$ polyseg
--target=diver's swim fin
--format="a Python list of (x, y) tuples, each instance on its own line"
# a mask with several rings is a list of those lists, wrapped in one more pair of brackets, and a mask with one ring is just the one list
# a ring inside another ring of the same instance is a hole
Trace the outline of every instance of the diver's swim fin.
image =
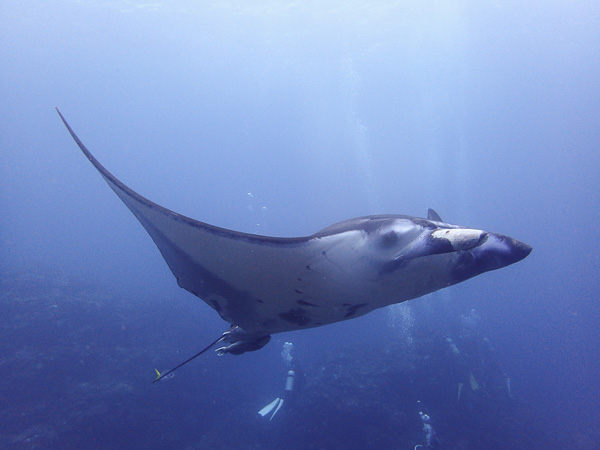
[(474, 376), (472, 372), (469, 372), (469, 379), (471, 390), (474, 391), (479, 390), (480, 387), (479, 384)]
[(276, 399), (261, 409), (258, 413), (259, 414), (263, 417), (271, 412), (276, 408), (278, 404), (281, 399), (280, 398), (276, 398)]
[(263, 417), (264, 417), (269, 414), (271, 414), (270, 419), (268, 420), (272, 420), (275, 415), (279, 410), (283, 404), (284, 400), (280, 398), (276, 398), (276, 399), (261, 409), (258, 413), (259, 414)]
[(270, 420), (274, 419), (273, 418), (282, 406), (285, 400), (281, 399), (278, 404), (277, 407), (271, 416)]

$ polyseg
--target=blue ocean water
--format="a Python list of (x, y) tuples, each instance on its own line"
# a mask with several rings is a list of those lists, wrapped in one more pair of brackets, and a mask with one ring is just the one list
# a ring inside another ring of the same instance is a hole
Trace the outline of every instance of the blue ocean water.
[[(376, 448), (411, 449), (427, 443), (419, 410), (430, 415), (440, 448), (600, 448), (598, 257), (600, 138), (600, 6), (591, 1), (503, 2), (271, 2), (6, 1), (0, 7), (0, 144), (1, 148), (0, 277), (0, 448)], [(535, 248), (525, 261), (421, 298), (327, 327), (276, 335), (264, 349), (239, 356), (206, 354), (177, 371), (173, 378), (153, 385), (154, 369), (165, 370), (193, 355), (228, 328), (215, 311), (179, 287), (148, 235), (80, 153), (53, 109), (58, 106), (87, 146), (110, 171), (142, 195), (177, 212), (219, 226), (247, 232), (280, 236), (307, 235), (343, 219), (377, 213), (422, 216), (433, 206), (445, 221), (506, 234)], [(285, 342), (293, 342), (301, 388), (271, 421), (256, 413), (284, 391), (287, 370), (280, 353)]]

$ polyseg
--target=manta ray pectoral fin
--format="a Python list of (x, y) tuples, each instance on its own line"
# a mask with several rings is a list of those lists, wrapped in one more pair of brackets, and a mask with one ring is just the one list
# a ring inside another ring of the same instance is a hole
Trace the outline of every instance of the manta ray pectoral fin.
[[(297, 305), (298, 295), (289, 286), (291, 273), (301, 269), (313, 255), (310, 243), (311, 237), (283, 238), (248, 234), (211, 225), (182, 215), (161, 206), (142, 196), (128, 187), (101, 165), (78, 137), (57, 108), (58, 114), (79, 148), (117, 195), (130, 210), (149, 234), (177, 280), (178, 285), (204, 301), (229, 323), (241, 326), (250, 333), (255, 341), (273, 333), (297, 328), (297, 324), (286, 322), (279, 314), (292, 309)], [(260, 342), (234, 345), (230, 350), (237, 352), (245, 348), (249, 350), (259, 348)], [(264, 298), (277, 298), (277, 301), (265, 301)]]

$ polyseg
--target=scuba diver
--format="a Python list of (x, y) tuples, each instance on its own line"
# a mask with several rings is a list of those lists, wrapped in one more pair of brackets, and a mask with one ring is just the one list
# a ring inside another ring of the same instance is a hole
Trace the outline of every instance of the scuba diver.
[[(425, 445), (418, 444), (414, 446), (414, 450), (421, 448), (431, 449), (434, 448), (440, 448), (441, 444), (440, 440), (437, 438), (435, 430), (431, 424), (431, 417), (420, 409), (419, 414), (423, 424), (423, 430), (425, 433)], [(418, 400), (419, 407), (421, 402)]]
[(445, 340), (448, 346), (447, 354), (451, 355), (451, 362), (450, 366), (454, 375), (458, 388), (457, 393), (457, 402), (466, 402), (470, 410), (472, 406), (473, 394), (480, 390), (480, 385), (472, 370), (472, 365), (469, 357), (465, 353), (460, 351), (452, 338), (446, 336)]
[(458, 336), (459, 346), (449, 337), (445, 338), (449, 348), (447, 353), (451, 355), (458, 384), (457, 399), (459, 403), (464, 401), (466, 408), (471, 409), (475, 406), (474, 402), (482, 401), (482, 397), (488, 399), (493, 396), (497, 401), (506, 401), (512, 399), (511, 379), (501, 368), (498, 362), (496, 353), (487, 337), (482, 336), (479, 326), (481, 316), (473, 309), (466, 315), (461, 316), (461, 329)]
[(269, 421), (273, 419), (277, 413), (285, 403), (289, 405), (293, 401), (304, 382), (304, 375), (297, 361), (292, 355), (293, 344), (290, 342), (285, 342), (281, 353), (287, 372), (284, 393), (257, 412), (263, 417), (269, 417)]

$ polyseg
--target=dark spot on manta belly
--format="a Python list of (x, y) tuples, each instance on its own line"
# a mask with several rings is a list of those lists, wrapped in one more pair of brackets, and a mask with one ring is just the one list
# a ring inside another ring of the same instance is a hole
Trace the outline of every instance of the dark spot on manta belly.
[(298, 289), (295, 289), (294, 292), (301, 294), (304, 293)]
[(305, 326), (311, 323), (311, 319), (307, 316), (307, 311), (301, 308), (297, 308), (287, 311), (289, 312), (279, 314), (279, 317), (288, 322), (300, 326)]
[(351, 317), (355, 315), (359, 309), (364, 307), (368, 305), (368, 303), (362, 303), (354, 305), (353, 305), (349, 307), (344, 317)]
[(297, 300), (296, 302), (301, 305), (310, 306), (314, 307), (318, 306), (318, 305), (308, 302), (304, 300)]

